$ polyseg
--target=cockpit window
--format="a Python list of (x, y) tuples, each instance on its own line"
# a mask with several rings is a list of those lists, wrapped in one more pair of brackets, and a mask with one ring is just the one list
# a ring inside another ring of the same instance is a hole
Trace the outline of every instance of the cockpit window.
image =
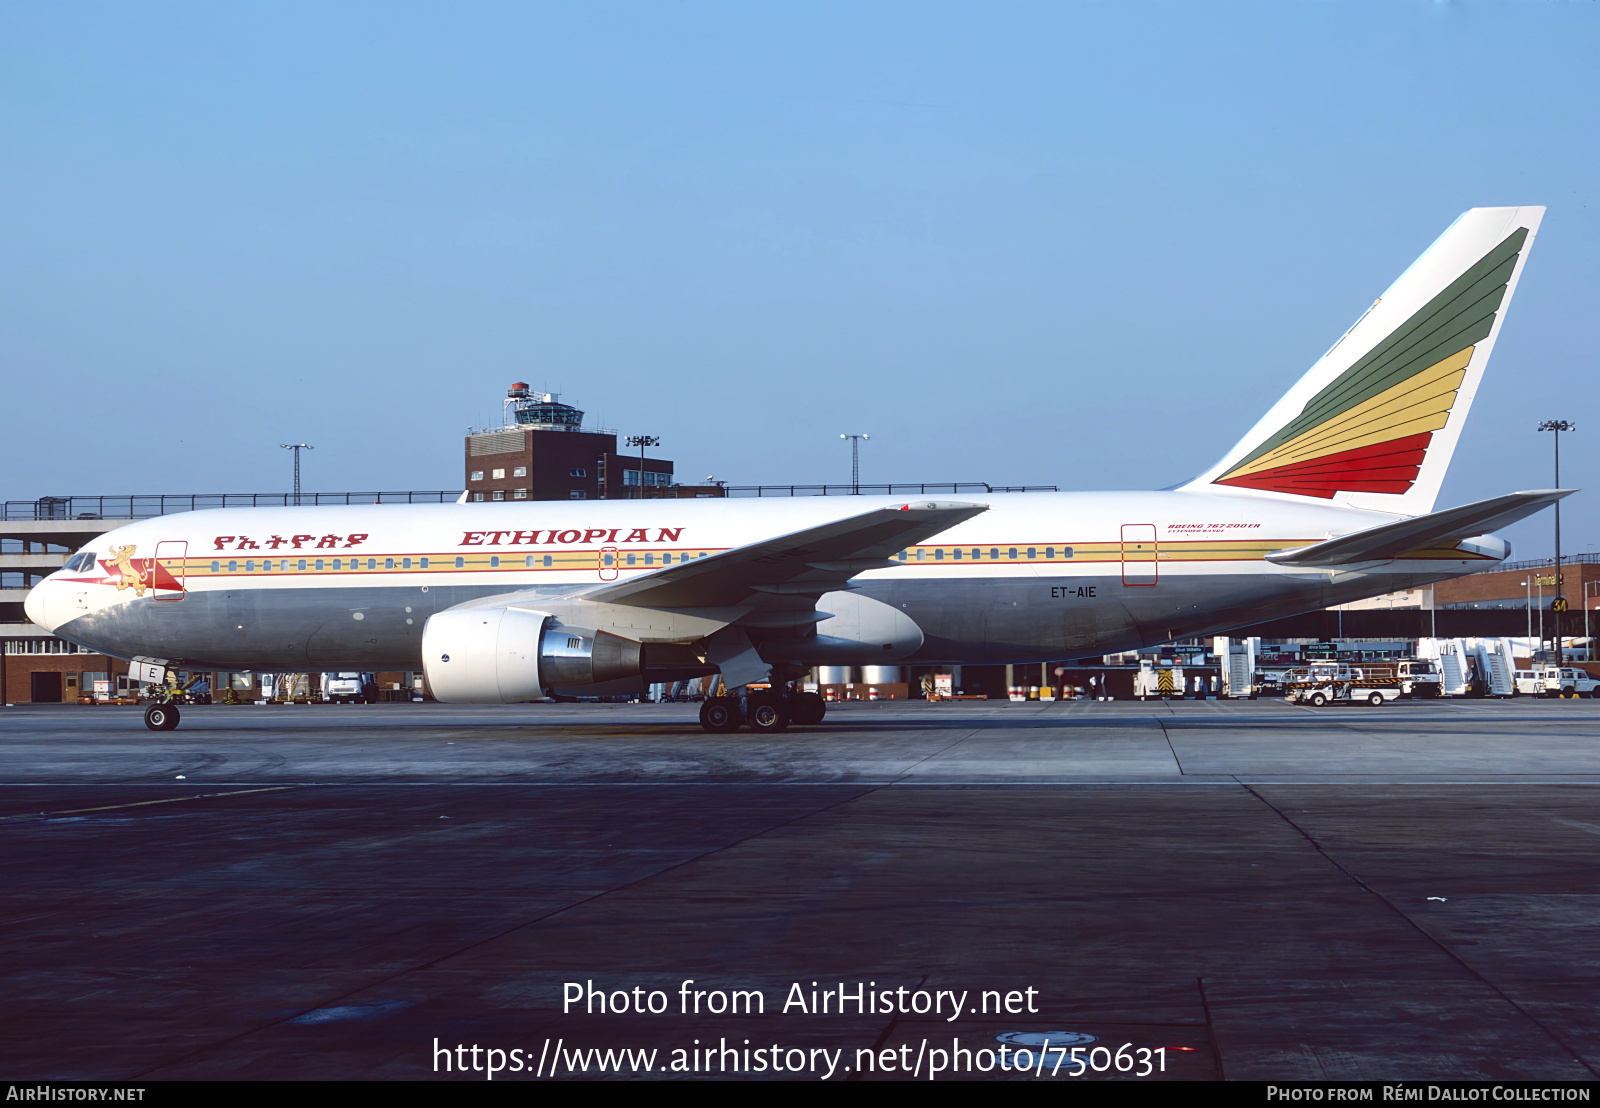
[(72, 572), (83, 572), (93, 569), (96, 555), (92, 552), (81, 552), (68, 559), (63, 568)]

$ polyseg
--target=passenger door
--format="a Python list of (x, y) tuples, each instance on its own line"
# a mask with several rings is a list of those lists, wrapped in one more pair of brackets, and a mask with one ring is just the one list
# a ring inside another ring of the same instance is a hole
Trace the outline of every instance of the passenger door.
[(1150, 524), (1123, 524), (1121, 530), (1122, 583), (1126, 586), (1149, 587), (1158, 584), (1158, 548), (1155, 525)]
[(151, 568), (151, 587), (155, 599), (162, 601), (181, 601), (186, 594), (185, 583), (185, 571), (187, 542), (170, 540), (157, 542)]

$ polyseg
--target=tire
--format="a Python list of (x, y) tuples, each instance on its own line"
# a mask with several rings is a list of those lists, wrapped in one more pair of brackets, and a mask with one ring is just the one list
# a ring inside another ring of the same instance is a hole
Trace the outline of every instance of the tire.
[(1573, 687), (1563, 687), (1560, 694), (1561, 698), (1568, 698), (1573, 696), (1574, 692)]
[(1312, 694), (1310, 698), (1310, 702), (1313, 707), (1324, 707), (1327, 703), (1327, 697), (1322, 692)]
[(1600, 685), (1592, 687), (1588, 695), (1590, 699), (1600, 699)]
[(1375, 707), (1381, 707), (1384, 703), (1384, 698), (1381, 693), (1374, 691), (1368, 698), (1369, 704)]
[(789, 710), (783, 698), (770, 695), (749, 696), (746, 712), (746, 724), (753, 731), (760, 733), (776, 733), (787, 728), (790, 721)]
[(818, 692), (801, 693), (794, 699), (791, 711), (792, 722), (802, 725), (813, 725), (822, 723), (826, 713), (826, 702)]
[(170, 731), (178, 727), (179, 717), (179, 711), (175, 706), (168, 704), (152, 704), (145, 710), (145, 723), (148, 728), (154, 731)]
[(699, 712), (700, 724), (706, 732), (716, 734), (730, 733), (737, 730), (743, 723), (742, 714), (737, 701), (730, 697), (714, 697), (703, 702)]

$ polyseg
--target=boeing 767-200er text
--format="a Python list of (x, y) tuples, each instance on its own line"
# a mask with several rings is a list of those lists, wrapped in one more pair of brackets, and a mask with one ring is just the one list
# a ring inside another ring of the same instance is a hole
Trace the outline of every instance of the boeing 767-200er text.
[[(554, 502), (207, 510), (143, 520), (101, 536), (33, 590), (25, 603), (31, 620), (84, 647), (135, 661), (152, 678), (169, 667), (269, 671), (422, 669), (439, 701), (511, 703), (720, 672), (729, 691), (768, 681), (769, 690), (708, 700), (700, 718), (709, 731), (821, 721), (821, 699), (791, 690), (811, 664), (1023, 663), (1118, 651), (1316, 609), (1465, 574), (1505, 559), (1510, 546), (1490, 533), (1568, 495), (1564, 490), (1517, 492), (1438, 512), (1433, 505), (1542, 215), (1542, 207), (1476, 208), (1462, 215), (1217, 464), (1187, 483), (1166, 491), (996, 494), (956, 501), (875, 497)], [(146, 713), (152, 728), (174, 727), (178, 712), (168, 703)]]

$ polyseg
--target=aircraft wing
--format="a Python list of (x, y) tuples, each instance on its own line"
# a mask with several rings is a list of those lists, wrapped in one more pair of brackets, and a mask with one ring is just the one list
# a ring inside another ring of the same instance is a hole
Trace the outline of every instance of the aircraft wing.
[(1267, 560), (1290, 567), (1321, 567), (1394, 558), (1409, 552), (1445, 546), (1514, 523), (1577, 491), (1570, 489), (1516, 492), (1455, 508), (1388, 523), (1300, 548), (1267, 554)]
[(717, 607), (749, 604), (774, 596), (815, 597), (847, 587), (848, 578), (868, 570), (892, 567), (901, 564), (890, 560), (895, 553), (988, 510), (984, 505), (954, 502), (910, 502), (898, 508), (882, 508), (682, 563), (582, 593), (583, 600), (654, 608)]

